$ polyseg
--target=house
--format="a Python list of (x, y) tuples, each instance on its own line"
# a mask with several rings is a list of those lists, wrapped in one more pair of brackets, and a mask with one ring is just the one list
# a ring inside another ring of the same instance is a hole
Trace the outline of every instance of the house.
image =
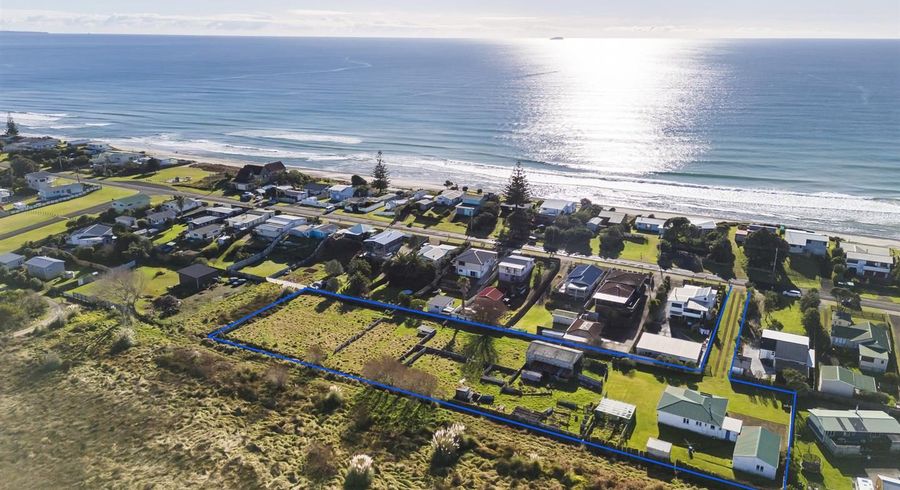
[(137, 228), (137, 218), (132, 216), (124, 215), (122, 216), (117, 216), (114, 221), (115, 223), (123, 226), (127, 228)]
[(465, 192), (462, 196), (460, 202), (454, 207), (454, 217), (471, 217), (475, 216), (483, 205), (487, 200), (487, 195)]
[(253, 233), (259, 237), (268, 240), (273, 240), (290, 229), (307, 223), (307, 218), (286, 214), (282, 214), (271, 217), (264, 222), (253, 229)]
[(699, 229), (701, 233), (705, 233), (716, 230), (718, 224), (713, 220), (708, 218), (696, 217), (689, 217), (687, 218), (691, 225)]
[(220, 274), (220, 270), (211, 267), (200, 263), (188, 266), (177, 271), (179, 278), (179, 286), (191, 291), (197, 291), (206, 287), (216, 281)]
[(165, 202), (160, 206), (165, 210), (170, 210), (179, 215), (192, 210), (202, 207), (204, 203), (196, 199), (185, 197), (180, 204), (179, 201), (174, 199)]
[(489, 300), (497, 302), (501, 302), (504, 298), (503, 292), (498, 289), (494, 287), (486, 287), (479, 292), (476, 296), (478, 298), (485, 298)]
[(232, 182), (233, 187), (237, 190), (242, 191), (247, 191), (252, 190), (259, 186), (271, 183), (276, 177), (286, 171), (284, 164), (280, 161), (276, 161), (264, 165), (248, 164), (241, 168)]
[(216, 216), (210, 215), (194, 218), (188, 221), (188, 225), (189, 229), (193, 229), (198, 228), (212, 224), (220, 222), (223, 218)]
[(165, 225), (174, 221), (177, 217), (175, 211), (169, 210), (163, 210), (146, 215), (146, 219), (148, 223), (152, 226), (157, 227)]
[(643, 332), (640, 339), (635, 347), (635, 352), (640, 355), (667, 361), (674, 360), (689, 365), (697, 365), (703, 350), (703, 344), (697, 342), (650, 333), (651, 332)]
[(828, 237), (824, 235), (800, 230), (789, 229), (784, 231), (784, 238), (789, 246), (789, 252), (793, 254), (802, 254), (823, 256), (827, 254), (828, 241)]
[(33, 190), (38, 190), (44, 187), (50, 186), (56, 178), (53, 174), (43, 171), (37, 171), (25, 175), (26, 185)]
[(424, 198), (415, 202), (416, 207), (421, 211), (426, 211), (432, 208), (434, 204), (434, 199)]
[(4, 152), (30, 151), (41, 151), (55, 148), (62, 143), (59, 139), (48, 137), (23, 137), (17, 141), (4, 146)]
[(145, 208), (150, 206), (150, 197), (145, 194), (137, 194), (118, 199), (112, 202), (111, 207), (120, 214), (129, 211)]
[(635, 219), (635, 228), (639, 231), (651, 233), (660, 234), (663, 232), (666, 221), (665, 219), (661, 219), (649, 217), (639, 217)]
[(92, 167), (99, 168), (107, 166), (119, 167), (131, 163), (136, 163), (136, 161), (144, 156), (142, 153), (121, 151), (108, 151), (97, 154), (91, 158)]
[(867, 410), (842, 410), (810, 409), (807, 424), (812, 430), (815, 436), (831, 454), (839, 456), (862, 454), (864, 446), (873, 441), (885, 441), (887, 445), (884, 452), (900, 452), (900, 423), (891, 416), (883, 411)]
[(736, 244), (743, 244), (749, 236), (750, 231), (745, 229), (736, 229), (734, 239)]
[(5, 253), (0, 255), (0, 268), (5, 268), (3, 269), (10, 270), (15, 269), (21, 267), (25, 262), (25, 256), (13, 253)]
[(436, 205), (441, 206), (454, 206), (462, 202), (464, 192), (459, 190), (445, 190), (435, 197), (434, 201)]
[(327, 193), (329, 188), (330, 188), (331, 184), (316, 182), (305, 183), (302, 190), (306, 191), (309, 197), (318, 197), (322, 195)]
[(710, 287), (701, 287), (693, 285), (685, 285), (671, 290), (668, 296), (666, 310), (669, 318), (678, 317), (699, 320), (704, 320), (708, 318), (710, 310), (715, 306), (717, 295), (716, 290)]
[(397, 195), (387, 194), (380, 196), (352, 197), (342, 200), (344, 210), (348, 212), (359, 213), (368, 213), (385, 206), (386, 202), (394, 200)]
[(527, 288), (533, 270), (535, 266), (535, 259), (519, 255), (510, 255), (500, 260), (498, 267), (498, 278), (502, 286), (511, 286), (516, 289), (523, 287)]
[(66, 240), (67, 244), (75, 246), (90, 246), (110, 244), (114, 241), (115, 237), (110, 226), (99, 224), (94, 224), (75, 231), (68, 236)]
[(436, 265), (440, 265), (444, 263), (457, 248), (458, 247), (448, 244), (433, 245), (429, 243), (425, 243), (416, 253), (426, 261)]
[(591, 344), (598, 344), (602, 343), (602, 334), (604, 327), (603, 323), (588, 320), (584, 318), (577, 318), (568, 327), (563, 337), (566, 340)]
[(604, 275), (605, 271), (593, 265), (582, 264), (573, 268), (568, 274), (559, 289), (559, 293), (575, 299), (585, 299), (589, 298), (597, 287)]
[(431, 313), (451, 316), (458, 311), (459, 307), (457, 304), (457, 300), (451, 297), (442, 295), (436, 295), (427, 302), (426, 311)]
[(845, 244), (841, 245), (846, 253), (846, 263), (847, 269), (852, 270), (857, 276), (884, 279), (889, 277), (894, 266), (894, 258), (888, 248), (871, 247), (854, 244)]
[(367, 238), (377, 230), (373, 227), (366, 224), (355, 224), (355, 225), (338, 231), (339, 234), (345, 237), (356, 239), (358, 240)]
[(597, 311), (602, 313), (631, 315), (635, 312), (646, 292), (651, 277), (647, 274), (617, 270), (611, 270), (605, 277), (593, 295)]
[(189, 230), (185, 235), (187, 239), (199, 241), (210, 241), (219, 237), (223, 232), (224, 226), (220, 224), (213, 224), (191, 230)]
[(65, 270), (65, 261), (44, 256), (35, 256), (23, 263), (29, 275), (44, 280), (51, 280), (64, 274)]
[(339, 230), (338, 226), (334, 224), (329, 223), (327, 224), (320, 224), (313, 227), (309, 229), (308, 234), (308, 238), (320, 239), (324, 239), (330, 236), (335, 233)]
[(463, 252), (454, 259), (453, 265), (458, 276), (473, 278), (479, 280), (489, 275), (493, 270), (497, 262), (498, 253), (492, 251), (470, 248)]
[(781, 436), (763, 427), (757, 426), (744, 427), (737, 439), (733, 452), (732, 466), (736, 470), (774, 480), (781, 460)]
[(266, 210), (251, 210), (249, 212), (226, 219), (225, 222), (226, 226), (235, 230), (240, 231), (249, 229), (263, 223), (274, 215), (274, 212)]
[(588, 221), (587, 226), (590, 230), (595, 232), (602, 228), (603, 228), (615, 225), (624, 225), (627, 217), (626, 213), (611, 211), (603, 211), (598, 214), (598, 216)]
[(526, 352), (526, 369), (536, 371), (554, 377), (566, 379), (572, 376), (580, 370), (583, 359), (583, 351), (542, 341), (531, 341)]
[(567, 328), (571, 326), (579, 317), (578, 313), (566, 310), (556, 309), (551, 312), (552, 322), (554, 327), (561, 326)]
[(206, 209), (207, 214), (218, 217), (223, 218), (228, 218), (241, 213), (244, 209), (235, 207), (228, 206), (213, 206)]
[(577, 207), (577, 202), (558, 199), (548, 199), (543, 201), (538, 210), (539, 215), (546, 218), (554, 218), (561, 215), (568, 215), (574, 213)]
[(875, 490), (900, 490), (900, 478), (887, 476), (886, 475), (878, 474), (875, 479)]
[(742, 428), (742, 421), (727, 416), (728, 399), (714, 395), (699, 392), (686, 388), (667, 385), (657, 405), (657, 416), (659, 424), (682, 429), (720, 440), (735, 441)]
[(824, 365), (820, 367), (818, 381), (818, 391), (825, 393), (851, 398), (858, 394), (865, 393), (876, 393), (877, 389), (875, 379), (870, 376), (855, 372), (842, 366)]
[(309, 197), (308, 191), (301, 189), (295, 189), (289, 186), (278, 186), (279, 201), (280, 200), (284, 202), (295, 203), (299, 202)]
[(70, 183), (57, 185), (50, 185), (44, 186), (38, 189), (38, 194), (41, 200), (53, 200), (71, 196), (75, 196), (85, 192), (85, 188), (83, 184), (78, 182), (74, 182)]
[(375, 235), (363, 241), (363, 246), (368, 254), (378, 257), (389, 257), (397, 253), (401, 248), (409, 236), (396, 230), (389, 229)]
[(794, 369), (807, 376), (815, 365), (815, 350), (810, 348), (810, 341), (808, 337), (775, 330), (766, 329), (762, 331), (759, 347), (759, 359), (771, 363), (776, 372), (781, 372), (786, 369)]
[(353, 186), (344, 184), (335, 184), (328, 188), (329, 197), (331, 201), (337, 202), (341, 202), (348, 199), (353, 198), (355, 190)]
[(833, 346), (840, 348), (857, 350), (859, 355), (859, 366), (861, 370), (876, 373), (883, 373), (887, 368), (890, 359), (891, 347), (890, 333), (886, 325), (865, 321), (855, 324), (849, 314), (839, 311), (835, 311), (832, 318), (831, 341)]
[(12, 200), (13, 193), (9, 190), (4, 188), (0, 188), (0, 204), (6, 203)]

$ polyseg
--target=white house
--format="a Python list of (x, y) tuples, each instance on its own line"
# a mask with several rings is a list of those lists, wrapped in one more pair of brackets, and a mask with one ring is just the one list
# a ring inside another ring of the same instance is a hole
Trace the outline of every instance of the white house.
[(498, 253), (492, 251), (470, 248), (456, 257), (453, 263), (458, 276), (480, 279), (490, 274), (497, 262)]
[(171, 210), (165, 210), (161, 211), (148, 214), (146, 217), (147, 222), (152, 226), (156, 227), (164, 225), (173, 221), (176, 219), (176, 213)]
[(635, 347), (635, 352), (640, 355), (656, 358), (667, 358), (676, 360), (689, 365), (696, 365), (699, 361), (703, 348), (703, 344), (697, 342), (665, 336), (648, 332), (644, 332)]
[(527, 284), (535, 265), (535, 259), (519, 255), (510, 255), (499, 261), (498, 268), (498, 278), (501, 283), (512, 284)]
[(425, 260), (433, 264), (438, 265), (444, 263), (452, 252), (458, 248), (452, 245), (446, 244), (433, 245), (429, 243), (425, 243), (418, 251), (417, 254)]
[(108, 244), (113, 242), (115, 238), (111, 227), (106, 225), (98, 224), (94, 224), (77, 230), (69, 235), (66, 240), (69, 245), (78, 246), (91, 246)]
[(111, 207), (117, 212), (121, 214), (127, 211), (140, 209), (150, 206), (150, 197), (145, 194), (137, 194), (118, 199), (112, 202)]
[(91, 160), (92, 166), (102, 167), (103, 166), (121, 166), (131, 162), (135, 162), (144, 156), (144, 155), (140, 153), (119, 151), (107, 151), (95, 155)]
[(538, 210), (539, 215), (546, 217), (554, 217), (562, 215), (566, 215), (574, 213), (577, 207), (577, 203), (573, 201), (554, 199), (548, 199), (543, 201)]
[(667, 313), (669, 317), (681, 317), (699, 320), (704, 320), (708, 318), (710, 309), (714, 307), (717, 295), (716, 290), (710, 287), (700, 287), (693, 285), (685, 285), (680, 287), (674, 288), (670, 291), (667, 301)]
[(639, 217), (635, 219), (635, 228), (639, 231), (659, 234), (663, 231), (666, 220), (662, 219), (646, 217)]
[(846, 252), (846, 265), (848, 269), (853, 271), (857, 276), (864, 277), (886, 278), (889, 277), (894, 266), (894, 259), (889, 249), (878, 247), (872, 247), (849, 243), (846, 243), (841, 246)]
[(252, 210), (247, 213), (226, 219), (225, 222), (228, 227), (238, 230), (245, 230), (256, 226), (264, 222), (275, 214), (273, 212), (265, 210)]
[(216, 216), (223, 218), (227, 218), (241, 213), (243, 210), (242, 208), (227, 206), (214, 206), (206, 208), (206, 212), (211, 215)]
[(775, 479), (780, 462), (781, 446), (781, 437), (768, 429), (758, 426), (748, 426), (742, 430), (736, 441), (733, 453), (733, 469), (772, 480)]
[(38, 189), (38, 194), (41, 200), (52, 200), (70, 196), (78, 195), (84, 193), (84, 185), (77, 182), (70, 183), (57, 185), (47, 185)]
[(4, 148), (4, 151), (8, 152), (23, 151), (38, 151), (50, 149), (57, 147), (62, 142), (58, 139), (49, 137), (25, 137), (19, 141), (7, 144)]
[(283, 233), (290, 229), (307, 223), (307, 218), (285, 214), (282, 214), (270, 218), (263, 223), (255, 227), (253, 231), (256, 235), (264, 239), (273, 240)]
[(863, 374), (855, 372), (842, 366), (822, 365), (819, 371), (819, 379), (817, 389), (821, 392), (851, 398), (858, 393), (877, 393), (876, 381), (873, 377)]
[(161, 205), (163, 209), (173, 211), (179, 215), (203, 206), (203, 202), (192, 198), (184, 198), (183, 203), (179, 205), (178, 201), (173, 199), (165, 202)]
[(9, 190), (4, 188), (0, 188), (0, 204), (5, 203), (11, 200), (12, 198), (13, 193)]
[(454, 206), (462, 202), (464, 192), (459, 190), (445, 190), (435, 197), (434, 201), (436, 205), (443, 206)]
[(832, 318), (831, 342), (834, 347), (846, 349), (857, 350), (859, 357), (859, 366), (862, 371), (881, 373), (885, 372), (889, 363), (892, 347), (890, 332), (887, 325), (865, 321), (855, 323), (847, 313), (835, 311)]
[(784, 232), (784, 238), (790, 247), (789, 252), (795, 254), (804, 254), (824, 256), (827, 252), (828, 242), (828, 237), (824, 235), (800, 230), (789, 229)]
[(328, 188), (328, 192), (331, 200), (338, 202), (343, 201), (352, 197), (353, 197), (355, 191), (354, 187), (350, 185), (340, 184), (335, 184)]
[(742, 429), (743, 421), (727, 416), (728, 399), (714, 395), (699, 392), (686, 388), (667, 385), (657, 405), (657, 411), (658, 423), (685, 430), (720, 440), (735, 441)]
[(187, 239), (202, 241), (210, 241), (219, 237), (223, 232), (223, 225), (219, 224), (213, 224), (191, 230), (189, 230), (185, 235)]
[(114, 220), (116, 224), (119, 224), (128, 228), (137, 228), (137, 218), (130, 216), (125, 215), (123, 216), (117, 216)]
[(717, 227), (715, 220), (707, 218), (697, 217), (688, 217), (688, 220), (692, 226), (699, 228), (701, 232), (705, 233), (707, 232), (714, 231)]
[(60, 276), (65, 272), (65, 261), (44, 256), (35, 256), (28, 260), (24, 264), (29, 275), (45, 280), (50, 280)]
[(436, 295), (427, 302), (426, 311), (430, 313), (445, 315), (453, 315), (459, 309), (459, 305), (456, 304), (457, 300), (451, 297), (443, 295)]
[(759, 345), (759, 358), (772, 361), (774, 369), (778, 372), (791, 368), (807, 375), (815, 365), (815, 350), (810, 348), (810, 339), (805, 336), (775, 330), (765, 329), (762, 333)]
[(29, 188), (34, 190), (38, 190), (43, 187), (48, 186), (57, 178), (54, 175), (44, 171), (38, 171), (36, 172), (28, 173), (24, 177)]
[(0, 268), (4, 268), (10, 270), (18, 268), (22, 266), (25, 262), (25, 256), (13, 253), (5, 253), (0, 255)]

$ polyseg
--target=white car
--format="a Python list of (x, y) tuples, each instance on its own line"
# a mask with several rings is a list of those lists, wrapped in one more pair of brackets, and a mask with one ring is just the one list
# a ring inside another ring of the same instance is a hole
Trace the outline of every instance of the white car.
[(802, 297), (802, 293), (800, 290), (794, 289), (792, 290), (786, 290), (782, 292), (783, 295), (787, 297), (798, 298)]

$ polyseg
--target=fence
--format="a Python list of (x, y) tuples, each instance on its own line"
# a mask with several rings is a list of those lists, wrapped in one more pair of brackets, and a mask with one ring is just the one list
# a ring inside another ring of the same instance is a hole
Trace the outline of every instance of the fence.
[(86, 184), (85, 182), (83, 192), (77, 194), (65, 196), (57, 199), (46, 201), (40, 201), (25, 208), (21, 209), (12, 209), (14, 210), (0, 212), (0, 217), (10, 216), (21, 213), (35, 210), (44, 207), (82, 197), (92, 192), (99, 190), (102, 186), (91, 184)]

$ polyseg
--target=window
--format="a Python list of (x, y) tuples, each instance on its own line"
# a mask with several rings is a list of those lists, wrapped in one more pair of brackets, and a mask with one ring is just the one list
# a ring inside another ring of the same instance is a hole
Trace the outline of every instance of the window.
[(683, 422), (684, 424), (688, 424), (689, 422), (690, 421), (686, 418), (683, 418)]

